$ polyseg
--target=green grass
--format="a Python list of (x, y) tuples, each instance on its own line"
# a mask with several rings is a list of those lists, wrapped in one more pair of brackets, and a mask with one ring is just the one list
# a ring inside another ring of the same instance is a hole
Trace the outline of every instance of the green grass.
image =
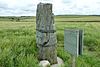
[[(35, 34), (36, 36), (35, 26), (35, 22), (31, 22), (30, 19), (26, 21), (25, 22), (26, 18), (23, 22), (9, 21), (0, 21), (0, 67), (38, 67), (38, 62), (39, 64), (38, 57), (38, 50), (36, 46), (36, 39)], [(100, 23), (98, 22), (86, 22), (87, 20), (92, 21), (97, 21), (90, 18), (93, 16), (87, 17), (81, 17), (84, 20), (78, 19), (78, 21), (85, 21), (83, 22), (68, 22), (66, 19), (66, 18), (70, 20), (70, 21), (74, 21), (74, 19), (72, 19), (72, 17), (67, 18), (65, 15), (64, 18), (60, 16), (59, 18), (59, 16), (55, 18), (56, 22), (55, 21), (57, 32), (57, 41), (58, 39), (57, 48), (57, 55), (63, 59), (65, 64), (65, 66), (63, 67), (69, 67), (71, 64), (71, 55), (67, 52), (64, 51), (64, 28), (79, 28), (84, 30), (84, 50), (83, 55), (76, 58), (76, 63), (77, 67), (99, 67), (100, 65), (100, 28)], [(94, 17), (98, 20), (99, 17)], [(80, 16), (78, 17), (79, 19), (80, 17)], [(64, 22), (61, 21), (64, 20)], [(76, 19), (75, 21), (77, 21)], [(88, 19), (89, 18), (91, 19)]]

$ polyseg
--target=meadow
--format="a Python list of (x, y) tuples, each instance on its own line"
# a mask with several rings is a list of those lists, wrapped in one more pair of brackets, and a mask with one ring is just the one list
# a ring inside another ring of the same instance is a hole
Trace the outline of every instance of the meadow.
[[(0, 17), (0, 67), (39, 67), (38, 64), (39, 64), (38, 57), (38, 49), (36, 45), (36, 23), (35, 25), (36, 20), (35, 20), (36, 18), (32, 16), (33, 17)], [(83, 51), (83, 55), (81, 55), (77, 58), (76, 59), (76, 63), (77, 67), (100, 67), (100, 16), (55, 16), (55, 22), (57, 33), (56, 31), (57, 37), (57, 55), (63, 59), (65, 65), (63, 66), (66, 67), (70, 67), (71, 63), (71, 56), (68, 52), (64, 51), (64, 29), (67, 28), (76, 28), (83, 29), (84, 31), (84, 42)]]

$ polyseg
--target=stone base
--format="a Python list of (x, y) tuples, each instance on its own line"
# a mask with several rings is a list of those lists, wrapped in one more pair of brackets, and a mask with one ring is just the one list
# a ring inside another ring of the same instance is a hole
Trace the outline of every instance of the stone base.
[(51, 65), (50, 65), (49, 61), (45, 60), (40, 61), (39, 66), (42, 67), (63, 67), (64, 66), (64, 62), (63, 61), (61, 58), (57, 57), (57, 62), (59, 63)]
[(49, 61), (45, 60), (41, 60), (43, 61), (40, 61), (39, 66), (42, 67), (50, 67), (50, 65)]
[(63, 67), (64, 65), (64, 63), (62, 59), (58, 57), (57, 58), (57, 62), (59, 63), (51, 65), (51, 67)]

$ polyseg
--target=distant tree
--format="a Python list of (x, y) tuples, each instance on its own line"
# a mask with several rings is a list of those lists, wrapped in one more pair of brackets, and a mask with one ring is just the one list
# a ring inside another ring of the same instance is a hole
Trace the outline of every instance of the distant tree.
[(16, 22), (19, 22), (20, 20), (20, 18), (18, 16), (16, 19)]

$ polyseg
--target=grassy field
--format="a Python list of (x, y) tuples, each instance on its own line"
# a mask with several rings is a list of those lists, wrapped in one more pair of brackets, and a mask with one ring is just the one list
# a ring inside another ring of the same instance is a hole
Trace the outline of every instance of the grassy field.
[[(0, 18), (1, 19), (0, 24), (0, 67), (39, 67), (38, 64), (39, 62), (37, 58), (38, 54), (38, 50), (36, 46), (36, 39), (35, 34), (36, 36), (35, 23), (35, 17), (29, 17), (31, 18), (25, 17), (24, 19), (20, 17), (20, 19), (16, 21), (16, 17), (15, 19), (11, 19), (13, 18), (11, 17), (7, 18)], [(76, 63), (77, 67), (100, 67), (100, 20), (100, 16), (55, 16), (55, 21), (57, 32), (57, 41), (58, 39), (57, 48), (57, 55), (63, 59), (65, 64), (64, 67), (70, 67), (71, 63), (71, 57), (69, 53), (64, 51), (64, 28), (79, 28), (84, 30), (84, 48), (83, 55), (76, 58)]]

